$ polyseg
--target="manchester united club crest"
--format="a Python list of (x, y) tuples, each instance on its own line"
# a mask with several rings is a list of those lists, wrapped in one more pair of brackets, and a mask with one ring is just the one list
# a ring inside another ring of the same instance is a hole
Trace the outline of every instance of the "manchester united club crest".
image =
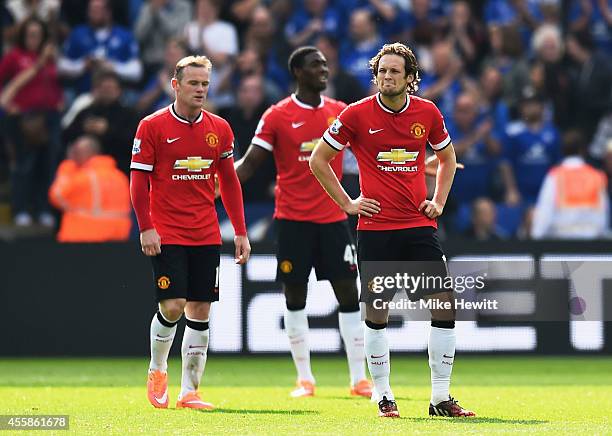
[(280, 269), (283, 273), (287, 274), (291, 272), (293, 270), (293, 266), (291, 261), (287, 260), (283, 260), (280, 265)]
[(410, 133), (417, 139), (418, 139), (422, 138), (425, 134), (425, 126), (421, 123), (416, 122), (411, 125), (410, 129)]
[(164, 290), (168, 289), (170, 285), (170, 281), (169, 277), (165, 276), (161, 276), (157, 281), (157, 285), (159, 289)]
[(206, 134), (205, 139), (206, 142), (209, 146), (214, 148), (215, 147), (218, 145), (219, 139), (217, 135), (213, 132), (210, 132)]

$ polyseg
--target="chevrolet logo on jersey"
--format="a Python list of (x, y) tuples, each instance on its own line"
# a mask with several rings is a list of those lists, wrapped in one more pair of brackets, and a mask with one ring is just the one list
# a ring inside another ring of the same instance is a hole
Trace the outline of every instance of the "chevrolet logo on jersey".
[[(319, 140), (319, 138), (312, 139), (314, 140), (303, 142), (300, 146), (300, 152), (303, 153), (307, 153), (311, 154)], [(302, 162), (304, 161), (308, 161), (310, 156), (305, 156), (301, 155), (298, 157), (298, 161)]]
[(174, 164), (174, 169), (185, 169), (189, 172), (200, 172), (204, 169), (209, 169), (213, 161), (214, 160), (209, 160), (203, 159), (199, 156), (193, 156), (186, 159), (176, 160)]
[(313, 140), (305, 142), (302, 143), (300, 147), (300, 152), (307, 152), (311, 153), (314, 149), (319, 139), (313, 139)]
[[(209, 169), (214, 160), (201, 159), (201, 156), (192, 156), (185, 159), (176, 160), (173, 169), (187, 170), (189, 172), (202, 172), (202, 169)], [(185, 181), (198, 180), (209, 180), (212, 174), (173, 174), (171, 179), (177, 181), (181, 180)]]
[(389, 151), (379, 152), (377, 156), (377, 161), (382, 162), (389, 162), (393, 164), (404, 164), (407, 162), (413, 162), (417, 159), (419, 152), (408, 152), (404, 149), (392, 149)]

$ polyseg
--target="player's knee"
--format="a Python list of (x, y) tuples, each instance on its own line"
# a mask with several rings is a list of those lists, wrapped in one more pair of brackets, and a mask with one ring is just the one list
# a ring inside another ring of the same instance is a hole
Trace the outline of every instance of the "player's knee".
[(339, 306), (339, 312), (353, 312), (359, 310), (358, 290), (354, 278), (349, 280), (340, 280), (332, 282), (332, 287), (336, 296)]
[(303, 310), (306, 306), (307, 284), (283, 284), (286, 302), (286, 306), (288, 310), (293, 311)]
[(175, 322), (179, 320), (183, 314), (185, 306), (185, 301), (180, 299), (175, 300), (167, 300), (160, 302), (160, 311), (164, 317), (166, 319), (171, 322)]

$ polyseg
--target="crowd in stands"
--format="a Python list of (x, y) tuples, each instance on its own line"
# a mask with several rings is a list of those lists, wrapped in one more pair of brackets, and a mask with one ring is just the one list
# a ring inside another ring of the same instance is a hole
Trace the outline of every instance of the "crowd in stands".
[[(418, 95), (433, 100), (442, 112), (458, 156), (466, 169), (458, 171), (440, 226), (443, 236), (483, 240), (515, 238), (599, 238), (609, 234), (609, 200), (612, 193), (608, 180), (612, 173), (612, 0), (87, 0), (6, 0), (1, 6), (2, 40), (0, 67), (0, 120), (1, 126), (0, 179), (9, 182), (14, 225), (58, 227), (57, 177), (66, 177), (57, 167), (63, 159), (70, 160), (79, 143), (86, 143), (96, 159), (99, 153), (127, 176), (133, 137), (139, 118), (174, 101), (170, 81), (176, 61), (188, 54), (204, 54), (212, 60), (213, 70), (206, 108), (228, 119), (235, 133), (237, 158), (246, 151), (263, 110), (293, 90), (286, 62), (291, 51), (301, 45), (316, 45), (326, 56), (331, 76), (326, 94), (349, 104), (375, 92), (367, 62), (385, 42), (402, 41), (414, 49), (421, 68)], [(243, 188), (248, 219), (270, 218), (275, 168), (271, 159)], [(345, 159), (347, 189), (355, 192), (356, 168), (349, 151)], [(54, 180), (55, 191), (48, 192)]]

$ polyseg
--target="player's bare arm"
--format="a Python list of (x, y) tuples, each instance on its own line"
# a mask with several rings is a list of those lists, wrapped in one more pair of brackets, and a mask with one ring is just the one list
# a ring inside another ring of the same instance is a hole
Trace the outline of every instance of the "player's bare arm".
[[(432, 177), (436, 177), (439, 163), (438, 157), (435, 154), (428, 157), (425, 162), (425, 172), (426, 176)], [(465, 168), (464, 164), (457, 162), (457, 169), (463, 169)]]
[(235, 170), (241, 183), (243, 183), (249, 179), (253, 175), (255, 171), (269, 156), (270, 152), (256, 145), (251, 144), (242, 158), (235, 162)]
[(361, 196), (354, 200), (350, 198), (340, 183), (329, 163), (337, 156), (338, 152), (320, 139), (312, 154), (309, 163), (311, 170), (322, 186), (334, 201), (341, 207), (343, 211), (350, 215), (362, 215), (368, 217), (380, 212), (380, 203), (373, 199), (365, 198)]
[(424, 200), (419, 207), (420, 211), (429, 218), (434, 219), (441, 215), (447, 200), (452, 184), (457, 165), (455, 152), (452, 143), (440, 151), (435, 151), (436, 155), (439, 161), (436, 178), (436, 188), (432, 200)]

